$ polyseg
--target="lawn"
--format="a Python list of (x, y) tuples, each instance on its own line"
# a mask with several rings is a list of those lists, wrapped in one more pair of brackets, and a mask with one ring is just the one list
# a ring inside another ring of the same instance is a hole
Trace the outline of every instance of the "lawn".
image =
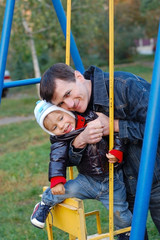
[[(32, 226), (30, 222), (30, 216), (34, 206), (40, 199), (39, 195), (41, 194), (43, 185), (49, 185), (48, 178), (48, 165), (50, 148), (49, 137), (45, 132), (41, 130), (35, 120), (30, 120), (22, 122), (9, 124), (1, 126), (0, 135), (0, 194), (1, 209), (0, 214), (0, 240), (30, 240), (47, 239), (47, 235), (46, 230), (40, 230)], [(0, 115), (0, 119), (5, 117), (24, 116), (33, 115), (33, 111), (35, 103), (38, 99), (35, 86), (27, 86), (10, 89), (8, 98), (2, 99)], [(101, 218), (102, 231), (104, 232), (108, 231), (108, 212), (97, 200), (84, 200), (85, 211), (87, 212), (95, 209), (99, 209)], [(116, 70), (132, 71), (134, 73), (144, 77), (149, 81), (151, 80), (152, 72), (152, 67), (147, 67), (139, 64), (140, 63), (127, 66), (116, 66)], [(151, 240), (158, 240), (159, 236), (149, 216), (147, 224), (149, 231), (149, 236)], [(95, 222), (92, 217), (86, 219), (88, 234), (94, 234), (96, 227)], [(68, 239), (68, 235), (57, 229), (54, 229), (54, 240), (63, 240)]]

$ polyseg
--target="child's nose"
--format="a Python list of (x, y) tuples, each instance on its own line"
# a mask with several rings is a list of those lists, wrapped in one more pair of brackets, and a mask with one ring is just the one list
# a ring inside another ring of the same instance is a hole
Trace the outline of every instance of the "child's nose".
[(58, 125), (59, 129), (63, 129), (64, 124), (61, 122), (59, 122)]

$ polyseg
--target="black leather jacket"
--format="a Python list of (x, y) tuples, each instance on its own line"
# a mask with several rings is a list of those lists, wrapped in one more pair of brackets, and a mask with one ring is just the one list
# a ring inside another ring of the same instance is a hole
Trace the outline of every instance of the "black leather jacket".
[[(69, 158), (69, 148), (72, 141), (78, 134), (84, 130), (84, 128), (82, 128), (78, 130), (75, 130), (67, 134), (65, 134), (61, 136), (51, 136), (50, 138), (51, 144), (51, 148), (49, 168), (49, 181), (52, 177), (61, 176), (66, 177), (66, 167), (69, 166), (77, 166), (79, 173), (86, 175), (88, 175), (94, 177), (102, 176), (108, 172), (108, 159), (106, 158), (106, 154), (108, 151), (108, 136), (104, 137), (103, 137), (101, 141), (95, 144), (88, 144), (84, 150), (83, 149), (83, 154), (80, 154), (80, 158), (72, 156), (72, 158)], [(122, 140), (117, 136), (119, 135), (115, 135), (115, 138), (114, 149), (121, 151), (124, 151)], [(93, 111), (89, 111), (84, 117), (85, 117), (86, 123), (95, 119), (98, 117)]]

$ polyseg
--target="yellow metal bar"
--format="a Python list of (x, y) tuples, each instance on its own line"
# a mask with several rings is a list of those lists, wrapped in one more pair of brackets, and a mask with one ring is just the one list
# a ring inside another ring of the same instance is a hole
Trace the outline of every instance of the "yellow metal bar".
[[(108, 233), (102, 233), (104, 234), (100, 234), (95, 236), (92, 236), (88, 239), (93, 240), (98, 240), (103, 239), (101, 240), (108, 238), (108, 236), (110, 240), (110, 234)], [(127, 232), (131, 230), (131, 227), (128, 227), (126, 228), (114, 231), (114, 236), (121, 233)]]
[(73, 235), (69, 234), (69, 240), (76, 240), (76, 236), (75, 238)]
[(127, 232), (131, 231), (131, 227), (128, 227), (114, 231), (114, 235), (115, 235)]
[(74, 178), (73, 175), (73, 167), (69, 167), (69, 179), (73, 179)]
[(67, 0), (67, 18), (66, 33), (66, 64), (69, 65), (70, 65), (70, 39), (71, 23), (71, 0)]
[[(70, 40), (71, 24), (71, 0), (67, 0), (67, 18), (66, 33), (66, 64), (69, 65), (70, 65)], [(73, 179), (73, 168), (71, 167), (69, 167), (69, 178), (72, 179)]]
[(97, 233), (100, 234), (102, 233), (100, 219), (99, 211), (98, 210), (94, 210), (94, 211), (86, 213), (85, 212), (85, 217), (93, 215), (96, 215), (97, 231)]
[(109, 233), (106, 233), (98, 235), (94, 236), (92, 236), (88, 239), (93, 240), (97, 240), (102, 239), (103, 240), (109, 237), (110, 236)]
[[(110, 131), (109, 136), (109, 147), (110, 151), (113, 147), (114, 145), (114, 0), (109, 0), (109, 127)], [(114, 186), (113, 182), (114, 176), (114, 165), (111, 163), (109, 163), (109, 228), (110, 240), (113, 240), (114, 238), (114, 227), (113, 208), (113, 201), (114, 195), (113, 197)]]
[(46, 226), (47, 230), (48, 240), (53, 240), (53, 235), (52, 226), (49, 222), (49, 218), (47, 218), (46, 221)]

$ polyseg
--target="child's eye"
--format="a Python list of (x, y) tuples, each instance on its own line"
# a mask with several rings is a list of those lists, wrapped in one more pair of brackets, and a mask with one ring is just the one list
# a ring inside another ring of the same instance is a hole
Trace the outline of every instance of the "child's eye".
[(56, 130), (57, 126), (54, 126), (53, 129), (53, 131)]
[(61, 116), (60, 119), (60, 121), (63, 120), (63, 116)]

